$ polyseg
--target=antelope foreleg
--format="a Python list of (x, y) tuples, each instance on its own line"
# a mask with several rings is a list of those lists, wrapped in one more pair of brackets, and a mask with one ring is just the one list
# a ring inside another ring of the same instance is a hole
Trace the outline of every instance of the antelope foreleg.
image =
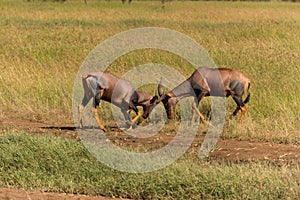
[(134, 117), (134, 119), (132, 119), (132, 124), (133, 124), (141, 117), (141, 113), (139, 112), (137, 112), (137, 116)]
[(94, 117), (102, 130), (105, 132), (107, 131), (102, 122), (100, 119), (99, 115), (98, 114), (98, 106), (94, 107), (96, 108), (92, 108), (92, 112), (94, 116)]
[(192, 120), (194, 120), (195, 111), (197, 114), (198, 114), (201, 120), (204, 124), (208, 124), (207, 123), (204, 116), (201, 114), (197, 107), (196, 103), (194, 101), (192, 105), (193, 109), (193, 113)]

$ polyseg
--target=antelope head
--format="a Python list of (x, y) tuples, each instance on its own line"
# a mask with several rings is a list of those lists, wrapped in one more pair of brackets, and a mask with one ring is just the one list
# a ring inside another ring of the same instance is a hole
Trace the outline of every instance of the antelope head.
[(161, 82), (158, 84), (157, 93), (158, 97), (159, 96), (161, 100), (159, 100), (163, 103), (168, 119), (174, 119), (175, 117), (175, 108), (177, 103), (177, 99), (173, 94), (172, 92), (165, 93), (165, 89), (163, 93), (161, 91), (162, 84), (160, 83), (163, 81), (159, 81)]
[[(165, 92), (164, 90), (162, 94), (161, 91), (157, 90), (156, 93), (156, 95), (151, 98), (151, 100), (146, 103), (143, 107), (143, 112), (144, 110), (143, 117), (144, 118), (150, 117), (149, 116), (149, 115), (152, 111), (165, 97)], [(160, 86), (161, 84), (161, 80), (159, 84)], [(159, 85), (158, 87), (160, 87)]]

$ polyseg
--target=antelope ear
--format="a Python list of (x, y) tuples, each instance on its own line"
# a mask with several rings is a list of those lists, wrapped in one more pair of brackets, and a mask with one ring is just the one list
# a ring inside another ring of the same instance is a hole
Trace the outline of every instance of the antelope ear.
[(151, 104), (155, 103), (158, 99), (158, 96), (154, 96), (150, 101), (150, 105)]

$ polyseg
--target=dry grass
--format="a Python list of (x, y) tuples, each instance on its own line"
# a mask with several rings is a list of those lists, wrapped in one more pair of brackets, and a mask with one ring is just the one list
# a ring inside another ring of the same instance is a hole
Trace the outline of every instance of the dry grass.
[[(0, 80), (0, 112), (1, 116), (24, 118), (52, 123), (72, 123), (72, 112), (71, 108), (73, 83), (77, 72), (83, 60), (93, 48), (107, 38), (116, 34), (133, 28), (149, 26), (164, 27), (176, 30), (193, 38), (208, 51), (218, 66), (228, 67), (241, 70), (252, 79), (252, 98), (250, 102), (249, 109), (244, 125), (239, 126), (235, 120), (227, 122), (223, 136), (246, 139), (274, 141), (292, 143), (299, 143), (299, 110), (300, 90), (298, 82), (300, 71), (300, 48), (299, 44), (300, 22), (299, 4), (275, 2), (270, 3), (234, 2), (169, 2), (163, 11), (159, 2), (135, 2), (130, 5), (123, 5), (118, 2), (91, 2), (85, 7), (81, 1), (70, 1), (66, 3), (5, 1), (1, 0), (1, 4), (0, 31), (0, 67), (1, 71)], [(138, 65), (151, 62), (164, 63), (177, 69), (187, 76), (192, 73), (192, 67), (185, 61), (170, 53), (153, 50), (133, 52), (120, 58), (113, 63), (110, 70), (119, 75)], [(234, 102), (229, 99), (228, 103), (230, 112), (234, 109)], [(155, 89), (150, 87), (145, 89), (150, 92)], [(106, 116), (105, 120), (109, 123), (110, 117)], [(109, 108), (104, 103), (104, 110)]]

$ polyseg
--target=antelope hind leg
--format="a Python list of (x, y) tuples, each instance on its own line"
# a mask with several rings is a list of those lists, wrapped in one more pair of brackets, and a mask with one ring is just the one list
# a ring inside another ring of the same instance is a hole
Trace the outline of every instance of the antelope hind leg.
[(78, 114), (79, 124), (79, 128), (83, 128), (82, 115), (84, 108), (84, 107), (81, 103), (78, 107)]
[(244, 106), (242, 106), (240, 107), (241, 111), (240, 123), (241, 125), (245, 116), (245, 114), (247, 110), (247, 108), (245, 104)]
[(195, 121), (195, 112), (193, 108), (193, 112), (191, 121), (191, 125), (193, 125)]
[(104, 127), (102, 120), (101, 122), (99, 115), (98, 114), (98, 106), (94, 107), (96, 108), (92, 108), (92, 112), (94, 116), (94, 117), (102, 130), (105, 132), (108, 130)]
[(231, 119), (235, 116), (236, 116), (238, 112), (241, 108), (239, 106), (238, 105), (235, 110), (229, 118), (230, 119)]
[(237, 107), (233, 113), (232, 116), (236, 116), (236, 115), (241, 108), (238, 106)]

